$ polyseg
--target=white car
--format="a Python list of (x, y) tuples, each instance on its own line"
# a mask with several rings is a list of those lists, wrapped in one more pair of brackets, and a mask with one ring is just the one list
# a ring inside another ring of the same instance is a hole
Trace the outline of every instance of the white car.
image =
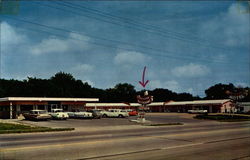
[(28, 113), (24, 113), (23, 116), (26, 118), (24, 119), (31, 120), (36, 120), (34, 121), (41, 120), (47, 120), (51, 119), (51, 115), (48, 114), (46, 110), (32, 110)]
[(188, 110), (188, 113), (207, 113), (207, 110)]
[(69, 115), (67, 113), (63, 112), (63, 109), (52, 109), (50, 113), (49, 113), (53, 119), (64, 119), (65, 120), (69, 118)]
[(91, 112), (81, 111), (77, 111), (75, 112), (67, 112), (70, 118), (93, 118), (93, 114)]
[(105, 110), (101, 111), (102, 117), (106, 118), (107, 117), (115, 117), (124, 118), (129, 116), (128, 112), (124, 112), (123, 110), (119, 109), (110, 109), (107, 111)]

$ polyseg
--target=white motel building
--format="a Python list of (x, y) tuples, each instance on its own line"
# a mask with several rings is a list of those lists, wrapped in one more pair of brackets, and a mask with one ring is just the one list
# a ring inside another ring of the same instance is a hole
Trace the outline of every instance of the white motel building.
[[(99, 98), (57, 98), (35, 97), (6, 97), (4, 98), (0, 98), (0, 119), (15, 119), (22, 115), (21, 114), (29, 111), (34, 109), (38, 109), (50, 111), (55, 108), (61, 108), (66, 111), (84, 110), (97, 109), (132, 109), (136, 110), (142, 105), (137, 103), (99, 103)], [(210, 113), (217, 113), (234, 112), (236, 108), (235, 104), (232, 100), (228, 99), (224, 99), (220, 100), (206, 100), (186, 101), (182, 101), (174, 102), (176, 101), (160, 102), (153, 102), (147, 105), (148, 112), (180, 112), (184, 113), (189, 111), (187, 110), (192, 110), (201, 109), (206, 110)]]

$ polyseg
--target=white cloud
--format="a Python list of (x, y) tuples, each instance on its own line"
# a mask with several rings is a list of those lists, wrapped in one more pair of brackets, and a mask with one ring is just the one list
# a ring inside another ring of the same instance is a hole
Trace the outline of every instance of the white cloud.
[(242, 82), (236, 82), (235, 85), (236, 87), (240, 87), (238, 86), (243, 87), (249, 87), (250, 85), (246, 83)]
[(89, 85), (94, 86), (95, 84), (91, 79), (90, 81), (91, 77), (90, 78), (91, 74), (95, 71), (95, 67), (94, 65), (86, 64), (76, 64), (76, 65), (72, 67), (67, 70), (66, 71), (73, 74), (76, 79), (80, 79), (84, 82), (87, 82)]
[(191, 63), (190, 64), (182, 66), (180, 66), (175, 68), (171, 71), (173, 75), (175, 75), (177, 77), (197, 77), (206, 75), (210, 73), (210, 69), (204, 65), (197, 64)]
[(17, 45), (24, 43), (26, 43), (28, 40), (26, 36), (17, 32), (16, 33), (16, 29), (7, 23), (6, 22), (2, 22), (1, 25), (1, 46), (4, 51), (8, 51), (10, 50)]
[(249, 44), (249, 34), (249, 24), (248, 26), (250, 19), (249, 14), (245, 14), (241, 13), (240, 8), (245, 7), (243, 6), (238, 6), (241, 5), (237, 3), (233, 3), (228, 9), (226, 13), (222, 13), (210, 20), (205, 22), (201, 25), (200, 34), (206, 39), (210, 39), (214, 42), (218, 42), (220, 44), (224, 44), (224, 45), (233, 47), (240, 46), (248, 46)]
[(161, 81), (159, 80), (154, 80), (150, 81), (148, 85), (150, 89), (161, 88), (163, 87), (161, 86), (163, 86)]
[[(189, 93), (195, 96), (196, 95), (198, 95), (198, 93), (195, 89), (190, 87), (188, 88), (182, 86), (178, 81), (174, 80), (160, 81), (162, 80), (153, 80), (151, 81), (150, 81), (148, 85), (149, 89), (153, 90), (157, 88), (161, 88), (168, 89), (174, 92), (179, 93), (185, 93), (183, 92)], [(201, 86), (202, 89), (205, 86)], [(201, 85), (199, 84), (198, 84), (199, 86)]]
[(130, 65), (141, 64), (145, 64), (150, 58), (139, 52), (127, 51), (122, 51), (124, 52), (119, 52), (114, 58), (114, 63), (117, 65)]
[(86, 73), (93, 72), (94, 70), (94, 66), (93, 65), (85, 64), (79, 64), (71, 68), (72, 73), (73, 72)]
[(68, 46), (66, 41), (51, 37), (52, 38), (46, 39), (41, 41), (41, 43), (37, 44), (36, 45), (31, 47), (31, 53), (35, 55), (45, 54), (47, 53), (64, 52), (68, 50), (69, 48), (69, 46)]
[(62, 53), (76, 51), (80, 52), (81, 51), (88, 48), (88, 46), (89, 46), (87, 42), (84, 42), (89, 40), (89, 37), (86, 36), (81, 34), (71, 33), (67, 36), (69, 37), (65, 39), (56, 38), (58, 37), (50, 36), (49, 38), (43, 39), (38, 43), (34, 44), (34, 43), (31, 38), (28, 37), (24, 34), (22, 34), (14, 27), (5, 22), (1, 22), (1, 42), (2, 50), (6, 52), (7, 53), (13, 53), (13, 49), (16, 53), (16, 47), (20, 53), (20, 49), (25, 51), (25, 53), (30, 53), (34, 55), (46, 54), (51, 53)]
[(178, 92), (182, 91), (181, 90), (181, 87), (177, 81), (173, 80), (169, 81), (166, 81), (164, 84), (164, 88), (166, 88), (173, 91)]
[(195, 96), (195, 93), (193, 88), (189, 88), (188, 87), (187, 92)]
[(46, 54), (51, 53), (62, 53), (76, 51), (80, 51), (88, 48), (88, 46), (87, 42), (83, 42), (89, 40), (89, 37), (82, 35), (74, 33), (70, 33), (68, 39), (60, 39), (56, 37), (53, 37), (53, 36), (46, 39), (44, 39), (39, 43), (30, 47), (30, 52), (34, 55)]
[(173, 80), (165, 81), (163, 82), (159, 80), (153, 80), (149, 82), (149, 88), (152, 89), (159, 88), (163, 88), (171, 90), (176, 92), (180, 92), (182, 91), (181, 87), (177, 81)]

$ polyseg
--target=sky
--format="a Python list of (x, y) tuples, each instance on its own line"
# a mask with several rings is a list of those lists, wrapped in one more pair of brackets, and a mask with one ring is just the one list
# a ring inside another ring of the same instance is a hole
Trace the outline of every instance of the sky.
[(59, 71), (70, 73), (76, 78), (88, 83), (93, 87), (105, 89), (114, 87), (117, 83), (129, 83), (135, 86), (136, 90), (144, 89), (138, 82), (142, 80), (142, 72), (146, 65), (145, 81), (150, 80), (145, 89), (165, 88), (178, 93), (186, 92), (203, 97), (205, 96), (204, 90), (218, 83), (232, 83), (237, 86), (250, 86), (250, 18), (248, 2), (222, 1), (223, 2), (210, 1), (130, 1), (31, 1), (19, 1), (17, 14), (1, 14), (1, 21), (1, 78), (22, 80), (28, 77), (49, 78)]

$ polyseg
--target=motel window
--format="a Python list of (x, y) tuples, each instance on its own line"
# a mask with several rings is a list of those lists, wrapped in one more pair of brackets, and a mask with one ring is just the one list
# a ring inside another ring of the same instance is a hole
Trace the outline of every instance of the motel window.
[(10, 110), (9, 106), (0, 106), (0, 111), (9, 111)]
[(43, 105), (38, 105), (38, 109), (40, 110), (44, 110), (45, 108), (45, 106)]
[(33, 110), (33, 105), (20, 105), (21, 112), (22, 111), (28, 111)]

